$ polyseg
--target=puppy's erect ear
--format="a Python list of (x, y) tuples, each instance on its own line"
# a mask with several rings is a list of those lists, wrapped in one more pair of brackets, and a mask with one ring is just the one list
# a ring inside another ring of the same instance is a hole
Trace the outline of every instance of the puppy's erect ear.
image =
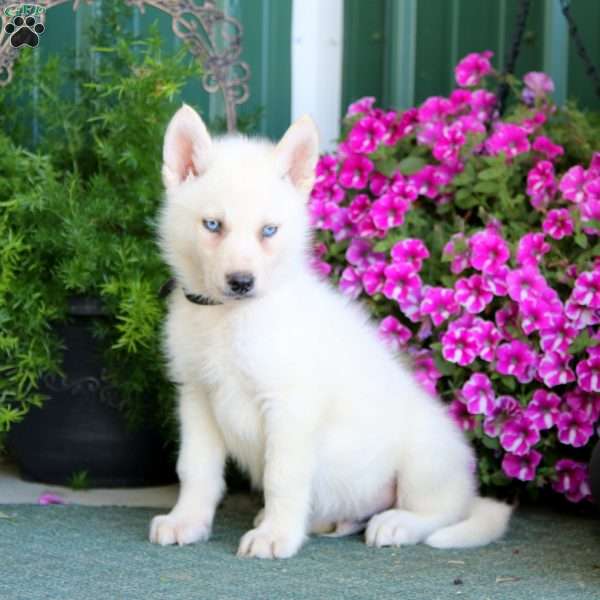
[(171, 119), (166, 131), (163, 149), (163, 164), (162, 171), (163, 181), (166, 188), (178, 185), (184, 181), (190, 176), (195, 177), (201, 175), (206, 171), (211, 156), (212, 141), (204, 123), (199, 115), (189, 106), (184, 104)]
[(315, 176), (315, 169), (318, 158), (319, 143), (318, 131), (314, 122), (309, 116), (305, 115), (294, 122), (289, 128), (275, 149), (275, 157), (278, 171), (282, 177), (287, 175), (295, 187), (307, 194), (314, 184)]

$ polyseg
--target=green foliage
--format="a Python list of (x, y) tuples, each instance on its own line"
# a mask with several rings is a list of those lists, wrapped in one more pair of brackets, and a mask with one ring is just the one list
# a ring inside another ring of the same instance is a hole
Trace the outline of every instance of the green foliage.
[(89, 474), (87, 470), (82, 470), (73, 472), (69, 479), (68, 483), (68, 487), (74, 490), (86, 490), (91, 487), (91, 483), (89, 478)]
[[(157, 28), (144, 40), (134, 38), (120, 29), (124, 10), (114, 6), (89, 33), (99, 58), (88, 70), (67, 70), (57, 57), (39, 68), (39, 94), (33, 99), (31, 69), (33, 54), (24, 52), (16, 70), (14, 83), (0, 91), (0, 136), (0, 314), (0, 431), (5, 431), (24, 416), (30, 406), (43, 403), (36, 384), (43, 373), (60, 373), (60, 342), (53, 333), (53, 325), (66, 317), (68, 296), (82, 295), (102, 298), (109, 315), (105, 323), (98, 324), (95, 331), (104, 349), (109, 378), (119, 387), (124, 411), (135, 421), (152, 416), (162, 425), (170, 425), (173, 390), (165, 378), (159, 338), (165, 309), (156, 293), (168, 275), (155, 243), (155, 219), (162, 193), (160, 177), (162, 139), (167, 122), (180, 104), (179, 93), (189, 78), (199, 78), (199, 67), (184, 47), (173, 55), (164, 54)], [(30, 142), (30, 117), (34, 100), (41, 136), (35, 153), (21, 149)]]

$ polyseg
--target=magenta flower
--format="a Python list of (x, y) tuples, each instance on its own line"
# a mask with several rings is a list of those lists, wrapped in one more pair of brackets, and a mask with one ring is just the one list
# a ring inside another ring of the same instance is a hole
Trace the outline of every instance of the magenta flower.
[(555, 195), (557, 188), (554, 171), (554, 166), (550, 161), (542, 160), (537, 163), (528, 173), (526, 191), (530, 198), (532, 206), (537, 209), (541, 209), (546, 207)]
[(557, 423), (561, 401), (560, 396), (542, 389), (537, 389), (534, 393), (532, 399), (529, 403), (524, 412), (525, 416), (530, 419), (538, 430), (549, 429)]
[(585, 360), (580, 361), (576, 366), (576, 370), (578, 383), (582, 390), (590, 392), (600, 393), (600, 355), (596, 354)]
[(529, 383), (535, 375), (537, 368), (537, 356), (534, 350), (527, 344), (518, 340), (515, 340), (501, 345), (496, 349), (496, 370), (501, 374), (514, 376), (522, 383)]
[(499, 438), (501, 446), (507, 451), (520, 456), (527, 454), (531, 448), (540, 441), (540, 435), (539, 431), (532, 421), (523, 414), (517, 413), (507, 420), (504, 424)]
[(594, 428), (583, 411), (573, 409), (568, 412), (562, 413), (558, 417), (557, 423), (558, 433), (558, 438), (561, 443), (575, 447), (580, 447), (585, 446), (594, 432)]
[(348, 218), (352, 223), (357, 224), (367, 216), (371, 207), (371, 202), (367, 194), (359, 194), (353, 198), (348, 207)]
[(544, 97), (554, 91), (554, 81), (545, 73), (532, 71), (524, 75), (523, 82), (528, 90), (536, 97)]
[(410, 201), (399, 195), (388, 192), (374, 202), (371, 211), (371, 216), (376, 226), (384, 232), (391, 228), (400, 226), (404, 221), (404, 217), (410, 206)]
[(497, 347), (503, 336), (491, 321), (487, 321), (483, 319), (478, 319), (472, 328), (478, 340), (479, 346), (479, 357), (488, 362), (495, 360), (495, 352)]
[(521, 321), (521, 327), (524, 333), (528, 335), (537, 330), (547, 330), (551, 328), (555, 320), (560, 317), (561, 308), (557, 309), (540, 298), (526, 298), (519, 306)]
[(496, 95), (486, 89), (478, 89), (472, 92), (470, 101), (471, 109), (471, 114), (480, 121), (484, 122), (488, 121), (496, 105), (497, 101)]
[(508, 123), (502, 123), (497, 126), (495, 131), (487, 140), (486, 145), (488, 152), (492, 155), (498, 155), (503, 152), (507, 159), (511, 159), (518, 155), (530, 151), (530, 144), (528, 139), (527, 132), (524, 128), (514, 124)]
[(395, 244), (391, 250), (391, 255), (393, 262), (410, 265), (415, 271), (421, 271), (423, 260), (427, 259), (430, 255), (428, 250), (424, 243), (418, 239), (405, 239)]
[(581, 305), (588, 306), (595, 309), (600, 309), (600, 268), (592, 272), (587, 271), (580, 274), (576, 280), (571, 296), (571, 300), (576, 303)]
[(499, 436), (507, 420), (520, 413), (520, 407), (518, 401), (511, 396), (505, 395), (496, 398), (495, 404), (490, 414), (485, 417), (483, 423), (483, 430), (486, 435), (495, 438)]
[(507, 277), (510, 269), (505, 265), (499, 267), (492, 273), (483, 273), (484, 285), (486, 289), (496, 296), (507, 296)]
[(536, 470), (542, 459), (542, 453), (532, 449), (525, 454), (520, 456), (512, 453), (508, 453), (504, 455), (501, 466), (503, 471), (508, 477), (517, 479), (521, 481), (531, 481), (535, 479)]
[(472, 414), (468, 412), (466, 405), (460, 398), (456, 398), (448, 405), (448, 413), (462, 431), (470, 431), (474, 429), (476, 425), (476, 418)]
[(432, 165), (427, 165), (409, 177), (408, 183), (415, 191), (417, 195), (433, 199), (439, 196), (440, 192), (440, 188), (447, 184), (450, 179), (447, 172)]
[(382, 290), (384, 295), (389, 299), (397, 300), (407, 297), (411, 289), (420, 288), (422, 284), (421, 279), (411, 266), (407, 264), (392, 263), (385, 268), (385, 275), (386, 279)]
[(366, 157), (362, 155), (352, 154), (346, 158), (342, 164), (339, 176), (339, 180), (340, 184), (347, 188), (362, 189), (366, 187), (369, 175), (373, 171), (374, 167), (373, 163)]
[(553, 320), (548, 328), (544, 328), (539, 330), (540, 340), (540, 345), (543, 351), (548, 352), (557, 352), (563, 354), (567, 352), (570, 345), (577, 335), (577, 329), (562, 315), (555, 315)]
[(348, 266), (342, 272), (339, 283), (339, 287), (343, 294), (355, 300), (360, 295), (363, 290), (362, 280), (360, 275), (355, 268)]
[(575, 381), (575, 374), (569, 365), (571, 358), (569, 355), (565, 355), (554, 352), (549, 352), (544, 355), (541, 360), (538, 367), (538, 374), (543, 380), (546, 386), (550, 388)]
[(482, 373), (474, 373), (463, 386), (461, 391), (462, 395), (466, 402), (467, 410), (472, 414), (476, 414), (491, 415), (495, 405), (495, 396), (491, 381), (488, 376)]
[(431, 395), (436, 396), (436, 390), (437, 382), (442, 376), (441, 372), (437, 369), (434, 359), (430, 351), (426, 350), (421, 350), (416, 353), (413, 362), (414, 374), (416, 379)]
[(574, 224), (568, 209), (554, 209), (549, 211), (542, 225), (543, 231), (551, 237), (558, 240), (571, 235), (574, 230)]
[(528, 298), (536, 298), (540, 296), (543, 291), (548, 286), (544, 278), (534, 266), (525, 266), (522, 268), (511, 271), (507, 276), (507, 280), (508, 294), (510, 298), (517, 302), (522, 302)]
[(425, 317), (421, 313), (420, 308), (423, 297), (423, 287), (417, 287), (415, 288), (409, 287), (406, 295), (398, 299), (398, 305), (403, 313), (411, 322), (416, 323), (420, 322)]
[(441, 134), (437, 139), (433, 147), (432, 154), (438, 161), (453, 164), (458, 161), (460, 150), (466, 141), (466, 139), (461, 123), (456, 123), (451, 126), (447, 126), (442, 129)]
[(570, 168), (562, 177), (558, 187), (564, 198), (578, 204), (582, 202), (585, 198), (584, 185), (586, 181), (586, 171), (579, 165)]
[(500, 331), (504, 338), (511, 340), (515, 338), (515, 333), (518, 329), (519, 326), (517, 318), (519, 314), (518, 305), (515, 303), (510, 301), (501, 308), (496, 311), (495, 317), (495, 321), (499, 331)]
[[(583, 230), (586, 234), (596, 236), (600, 234), (600, 232), (595, 226), (585, 226), (585, 224), (591, 221), (600, 221), (600, 200), (592, 198), (589, 198), (580, 205), (581, 220), (584, 225)], [(598, 180), (598, 181), (600, 185), (600, 180)]]
[(447, 331), (442, 337), (442, 354), (445, 359), (450, 362), (459, 364), (461, 366), (465, 366), (473, 362), (476, 358), (479, 351), (478, 342), (475, 333), (466, 328), (458, 328)]
[(446, 98), (438, 96), (431, 96), (425, 100), (418, 110), (418, 121), (421, 123), (426, 123), (434, 121), (444, 121), (446, 116), (451, 115), (453, 108), (452, 103)]
[(455, 285), (455, 298), (457, 303), (465, 308), (469, 313), (474, 314), (480, 313), (493, 299), (493, 294), (487, 290), (484, 279), (479, 275), (474, 275), (468, 278), (462, 278), (457, 281)]
[(552, 160), (564, 154), (564, 149), (562, 146), (555, 144), (552, 140), (545, 136), (538, 136), (534, 141), (532, 146), (533, 150), (537, 151), (544, 155), (547, 159)]
[(600, 311), (581, 304), (579, 304), (569, 299), (565, 305), (565, 314), (571, 322), (572, 326), (579, 330), (583, 329), (588, 326), (600, 323)]
[(405, 347), (412, 336), (412, 332), (393, 316), (387, 316), (379, 323), (379, 333), (386, 344), (392, 351), (396, 352)]
[(336, 156), (329, 154), (327, 155), (323, 155), (319, 160), (316, 166), (315, 172), (316, 176), (315, 181), (315, 186), (331, 186), (337, 182), (337, 168), (338, 164)]
[(478, 270), (488, 273), (495, 273), (505, 264), (510, 257), (510, 252), (508, 246), (502, 237), (492, 230), (487, 229), (477, 233), (470, 238), (469, 243), (471, 251), (470, 262), (472, 267)]
[(566, 403), (569, 408), (580, 411), (584, 413), (589, 422), (594, 423), (600, 418), (600, 395), (592, 393), (585, 392), (579, 389), (575, 389), (566, 393), (565, 396)]
[(347, 108), (346, 116), (351, 116), (359, 114), (366, 114), (370, 113), (375, 102), (375, 97), (365, 97), (360, 99), (349, 105), (348, 110)]
[(461, 232), (453, 235), (443, 248), (443, 253), (444, 257), (451, 260), (451, 270), (453, 274), (458, 274), (469, 266), (470, 258), (470, 250), (465, 237)]
[(364, 153), (371, 153), (375, 151), (385, 135), (386, 131), (386, 126), (379, 120), (371, 116), (365, 116), (354, 124), (353, 128), (348, 135), (347, 142), (348, 146), (352, 152), (359, 154)]
[(477, 86), (485, 75), (491, 72), (492, 68), (490, 63), (490, 59), (494, 54), (490, 51), (478, 53), (470, 53), (461, 60), (455, 68), (455, 78), (458, 85), (462, 87), (470, 87)]
[(545, 254), (551, 250), (551, 246), (545, 241), (544, 234), (540, 233), (528, 233), (521, 238), (518, 245), (516, 256), (518, 263), (523, 266), (537, 266), (540, 262)]
[(556, 475), (552, 486), (554, 490), (565, 495), (569, 501), (576, 503), (590, 496), (590, 491), (588, 469), (586, 464), (567, 459), (561, 459), (555, 465), (555, 471)]
[(385, 261), (379, 261), (370, 265), (362, 275), (362, 282), (366, 293), (371, 296), (381, 292), (386, 281), (386, 277), (385, 273), (386, 265)]
[(67, 502), (60, 496), (53, 493), (47, 492), (40, 495), (38, 499), (38, 505), (63, 505)]
[(430, 316), (435, 326), (438, 326), (452, 315), (458, 313), (460, 309), (454, 298), (454, 290), (440, 287), (429, 287), (424, 290), (423, 300), (421, 303), (420, 310), (422, 314)]

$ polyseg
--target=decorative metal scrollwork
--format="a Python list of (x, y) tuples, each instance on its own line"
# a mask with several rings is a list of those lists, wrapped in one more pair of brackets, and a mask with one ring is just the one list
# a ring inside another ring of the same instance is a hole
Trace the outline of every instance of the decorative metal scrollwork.
[[(210, 0), (206, 0), (200, 4), (200, 0), (123, 0), (126, 4), (144, 12), (146, 6), (154, 7), (172, 16), (172, 29), (175, 35), (185, 42), (191, 54), (201, 62), (204, 70), (202, 85), (208, 93), (222, 92), (224, 102), (226, 121), (228, 132), (236, 129), (237, 106), (245, 102), (249, 96), (250, 66), (240, 59), (242, 48), (243, 27), (239, 21), (223, 12)], [(24, 3), (11, 0), (0, 0), (0, 85), (7, 85), (11, 81), (13, 74), (13, 65), (18, 55), (19, 50), (11, 45), (9, 36), (5, 31), (5, 26), (11, 17), (5, 13), (5, 9)], [(30, 4), (49, 9), (69, 1), (70, 0), (39, 0)], [(73, 9), (78, 10), (81, 0), (73, 0)], [(45, 11), (39, 15), (40, 22), (45, 19)], [(92, 0), (84, 0), (88, 5)]]
[(108, 380), (104, 371), (99, 378), (90, 376), (71, 381), (65, 378), (48, 374), (42, 377), (41, 384), (43, 390), (63, 394), (68, 394), (77, 399), (82, 401), (88, 398), (93, 399), (97, 398), (99, 402), (114, 409), (119, 409), (121, 402), (117, 390)]

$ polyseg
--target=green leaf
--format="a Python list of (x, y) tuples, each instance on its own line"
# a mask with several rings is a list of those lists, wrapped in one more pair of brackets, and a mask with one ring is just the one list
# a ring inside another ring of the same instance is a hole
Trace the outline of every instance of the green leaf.
[(473, 187), (474, 191), (482, 193), (488, 195), (496, 195), (499, 191), (500, 187), (498, 183), (491, 181), (483, 181), (478, 183)]
[(502, 166), (491, 167), (483, 170), (478, 173), (478, 179), (482, 181), (490, 181), (497, 180), (501, 179), (505, 175), (507, 170), (503, 164)]
[(415, 173), (421, 169), (427, 162), (422, 158), (414, 156), (409, 156), (401, 160), (398, 164), (398, 168), (403, 175), (411, 175)]
[(579, 233), (574, 236), (574, 240), (577, 245), (581, 248), (584, 249), (588, 247), (588, 241), (587, 236), (583, 233)]

